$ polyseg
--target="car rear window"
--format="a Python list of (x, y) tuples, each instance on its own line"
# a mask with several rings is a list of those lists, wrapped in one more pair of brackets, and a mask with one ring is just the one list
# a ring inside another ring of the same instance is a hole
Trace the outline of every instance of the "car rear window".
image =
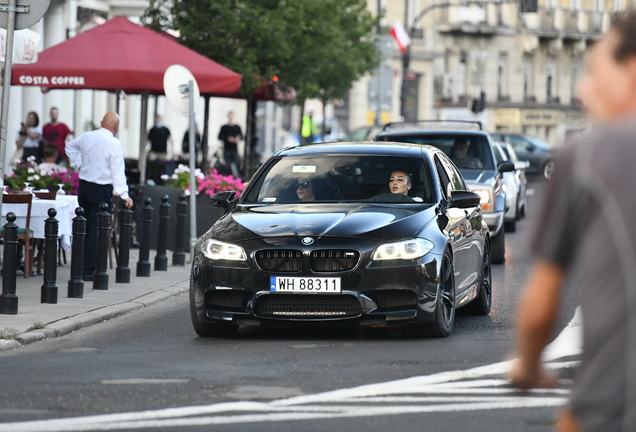
[[(485, 135), (477, 134), (473, 135), (469, 134), (425, 134), (420, 133), (411, 135), (397, 135), (383, 136), (379, 139), (383, 141), (389, 141), (420, 144), (434, 146), (442, 151), (461, 169), (480, 169), (494, 170), (495, 166), (491, 149), (491, 145)], [(463, 146), (462, 140), (467, 144), (467, 153), (462, 157), (457, 155), (458, 148)]]
[[(245, 194), (243, 203), (262, 203), (267, 204), (292, 203), (303, 203), (303, 194), (310, 195), (311, 201), (334, 202), (354, 202), (367, 201), (385, 203), (431, 203), (435, 200), (430, 174), (422, 158), (382, 155), (321, 155), (310, 156), (284, 156), (271, 159), (265, 169), (251, 182)], [(407, 174), (411, 179), (411, 186), (408, 195), (392, 194), (389, 188), (389, 180), (392, 174), (398, 171)]]

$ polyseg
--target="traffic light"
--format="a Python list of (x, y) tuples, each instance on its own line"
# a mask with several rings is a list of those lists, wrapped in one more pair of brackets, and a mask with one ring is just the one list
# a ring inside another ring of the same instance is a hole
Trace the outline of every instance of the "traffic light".
[(471, 111), (476, 114), (477, 114), (485, 110), (486, 106), (486, 96), (484, 92), (481, 92), (480, 97), (478, 98), (473, 99), (471, 107)]
[(538, 0), (520, 0), (520, 11), (523, 13), (534, 13), (538, 12)]

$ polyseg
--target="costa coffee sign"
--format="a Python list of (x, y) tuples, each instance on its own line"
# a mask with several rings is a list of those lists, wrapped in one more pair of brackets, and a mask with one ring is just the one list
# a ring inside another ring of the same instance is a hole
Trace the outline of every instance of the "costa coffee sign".
[(36, 85), (41, 86), (54, 85), (85, 86), (85, 78), (82, 76), (55, 76), (51, 77), (43, 76), (38, 76), (20, 75), (19, 80), (20, 84), (27, 85)]

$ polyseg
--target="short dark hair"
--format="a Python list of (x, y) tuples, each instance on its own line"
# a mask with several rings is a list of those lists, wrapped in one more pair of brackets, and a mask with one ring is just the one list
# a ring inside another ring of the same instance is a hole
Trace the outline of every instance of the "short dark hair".
[(28, 117), (28, 116), (33, 115), (35, 119), (35, 123), (34, 123), (33, 127), (37, 127), (39, 124), (39, 118), (38, 114), (34, 111), (31, 111), (27, 114), (27, 119)]
[(45, 144), (42, 151), (43, 153), (44, 158), (47, 158), (55, 156), (59, 153), (58, 147), (54, 144), (49, 143)]
[(619, 12), (613, 15), (610, 26), (610, 30), (615, 32), (620, 36), (620, 40), (614, 52), (614, 56), (617, 62), (623, 62), (630, 57), (636, 56), (636, 12), (632, 11), (626, 11), (622, 12)]

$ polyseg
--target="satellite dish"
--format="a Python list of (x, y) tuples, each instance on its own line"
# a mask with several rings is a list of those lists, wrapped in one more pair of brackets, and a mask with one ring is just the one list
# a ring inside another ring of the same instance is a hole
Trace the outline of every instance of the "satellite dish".
[(196, 100), (200, 97), (199, 88), (196, 80), (187, 68), (181, 65), (176, 64), (168, 67), (164, 75), (163, 84), (165, 95), (171, 107), (179, 114), (185, 116), (189, 116), (189, 100), (188, 87), (189, 81), (193, 81), (193, 99)]

